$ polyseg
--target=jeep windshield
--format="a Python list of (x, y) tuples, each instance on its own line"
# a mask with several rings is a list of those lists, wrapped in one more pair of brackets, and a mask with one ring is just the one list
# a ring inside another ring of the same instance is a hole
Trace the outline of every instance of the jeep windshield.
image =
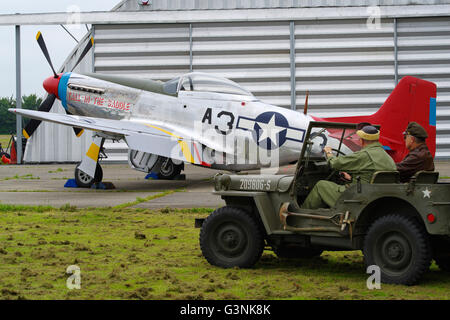
[(336, 156), (343, 155), (357, 151), (362, 148), (360, 140), (355, 128), (321, 128), (320, 130), (317, 128), (312, 131), (307, 141), (308, 147), (306, 151), (305, 157), (324, 157), (324, 153), (323, 148), (326, 146), (330, 146), (333, 150), (333, 152)]

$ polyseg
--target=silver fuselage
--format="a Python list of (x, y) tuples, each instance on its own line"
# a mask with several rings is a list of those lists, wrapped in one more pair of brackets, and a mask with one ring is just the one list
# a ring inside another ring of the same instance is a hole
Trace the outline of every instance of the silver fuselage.
[[(66, 83), (61, 84), (65, 89), (60, 87), (61, 101), (68, 112), (75, 115), (140, 123), (148, 122), (155, 126), (168, 124), (179, 133), (201, 132), (204, 138), (213, 141), (227, 144), (232, 146), (234, 157), (215, 152), (206, 147), (201, 151), (204, 157), (212, 163), (211, 168), (238, 171), (270, 166), (281, 166), (297, 160), (301, 150), (306, 129), (313, 118), (295, 111), (264, 103), (250, 95), (240, 95), (223, 93), (179, 90), (176, 94), (172, 95), (147, 91), (83, 75), (71, 73), (67, 77)], [(267, 162), (267, 154), (272, 158)]]

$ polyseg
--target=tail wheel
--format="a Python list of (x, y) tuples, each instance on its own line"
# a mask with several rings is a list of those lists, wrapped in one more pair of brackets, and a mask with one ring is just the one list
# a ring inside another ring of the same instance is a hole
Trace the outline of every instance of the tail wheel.
[(200, 244), (203, 255), (210, 264), (225, 268), (239, 267), (246, 268), (252, 267), (261, 257), (264, 247), (264, 242), (263, 235), (259, 227), (258, 221), (242, 209), (227, 206), (214, 211), (204, 222), (200, 234)]
[(103, 177), (103, 172), (101, 167), (99, 163), (97, 163), (95, 174), (95, 177), (93, 178), (79, 169), (80, 164), (76, 166), (75, 173), (75, 180), (78, 186), (84, 188), (90, 188), (94, 183), (98, 183), (102, 181)]
[(183, 166), (183, 164), (179, 165), (175, 165), (172, 161), (171, 159), (166, 159), (162, 165), (161, 166), (160, 173), (159, 171), (158, 176), (160, 179), (171, 180), (173, 179), (180, 174)]
[(414, 219), (400, 215), (388, 215), (380, 218), (373, 223), (366, 236), (364, 246), (364, 257), (366, 266), (377, 265), (381, 271), (381, 281), (385, 283), (389, 283), (411, 285), (415, 284), (429, 268), (431, 260), (431, 248), (427, 233), (423, 227)]

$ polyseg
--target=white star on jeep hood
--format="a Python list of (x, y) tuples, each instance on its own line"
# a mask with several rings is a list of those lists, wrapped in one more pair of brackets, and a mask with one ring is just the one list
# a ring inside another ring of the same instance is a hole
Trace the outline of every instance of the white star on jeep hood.
[(426, 189), (422, 191), (424, 195), (424, 198), (431, 198), (431, 191), (430, 189), (429, 191), (427, 187)]

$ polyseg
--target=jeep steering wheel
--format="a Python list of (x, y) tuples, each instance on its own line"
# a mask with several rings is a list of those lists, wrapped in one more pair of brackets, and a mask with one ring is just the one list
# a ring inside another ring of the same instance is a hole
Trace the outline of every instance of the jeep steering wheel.
[[(325, 180), (330, 181), (332, 181), (334, 176), (337, 174), (338, 170), (334, 170), (336, 169), (332, 170), (330, 174), (329, 174)], [(341, 154), (345, 156), (346, 154), (339, 150), (334, 148), (330, 149), (338, 154)], [(323, 155), (326, 160), (328, 160), (328, 156), (327, 158), (326, 153), (324, 150)]]
[[(344, 156), (346, 155), (345, 153), (337, 149), (334, 148), (330, 149), (338, 154), (340, 154)], [(328, 159), (326, 155), (326, 153), (323, 149), (323, 155), (325, 159)]]

